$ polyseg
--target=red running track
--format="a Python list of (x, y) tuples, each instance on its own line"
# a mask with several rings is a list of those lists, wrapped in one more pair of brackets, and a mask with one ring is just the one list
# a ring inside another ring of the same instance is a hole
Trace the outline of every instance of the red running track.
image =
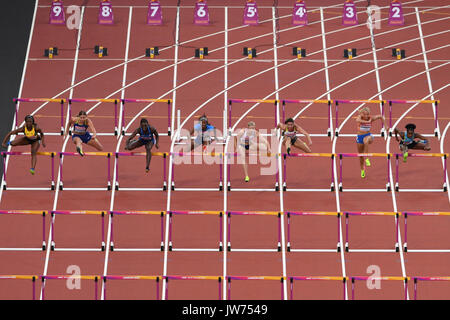
[[(278, 1), (278, 10), (272, 10), (272, 0), (258, 1), (261, 24), (256, 27), (242, 27), (242, 7), (230, 1), (208, 1), (212, 25), (205, 27), (192, 25), (194, 1), (183, 1), (178, 11), (175, 0), (163, 2), (164, 25), (155, 27), (146, 26), (147, 1), (114, 0), (115, 26), (97, 26), (97, 5), (84, 8), (81, 31), (48, 25), (49, 1), (39, 1), (20, 97), (60, 98), (151, 98), (172, 99), (175, 110), (181, 110), (181, 120), (188, 130), (203, 112), (222, 132), (223, 110), (229, 98), (282, 99), (439, 99), (439, 138), (429, 137), (433, 153), (449, 153), (448, 131), (450, 112), (444, 108), (450, 94), (447, 81), (449, 48), (448, 41), (450, 10), (437, 0), (403, 1), (406, 26), (390, 28), (383, 19), (381, 29), (374, 30), (374, 40), (377, 50), (373, 52), (370, 31), (366, 26), (365, 1), (357, 1), (359, 26), (342, 28), (340, 20), (342, 0), (318, 1), (309, 7), (309, 26), (295, 28), (291, 25), (292, 1)], [(70, 266), (79, 266), (82, 275), (113, 276), (211, 276), (215, 279), (161, 281), (157, 288), (155, 280), (107, 280), (106, 299), (219, 299), (217, 277), (276, 277), (272, 280), (231, 280), (231, 299), (280, 299), (280, 288), (284, 298), (291, 298), (289, 278), (307, 276), (354, 277), (371, 275), (371, 266), (379, 267), (382, 277), (420, 277), (449, 276), (449, 216), (409, 216), (408, 221), (408, 252), (404, 251), (404, 214), (399, 217), (400, 251), (394, 251), (396, 221), (394, 216), (350, 216), (349, 221), (349, 252), (344, 251), (345, 215), (339, 217), (340, 253), (336, 249), (336, 216), (290, 216), (290, 251), (287, 251), (288, 214), (281, 215), (281, 251), (277, 252), (278, 220), (276, 215), (231, 215), (231, 230), (224, 215), (172, 215), (171, 242), (173, 249), (169, 251), (169, 213), (162, 216), (164, 251), (161, 251), (161, 215), (113, 215), (114, 251), (101, 251), (101, 217), (97, 215), (55, 215), (52, 236), (49, 213), (45, 219), (45, 242), (55, 240), (56, 250), (38, 250), (42, 240), (42, 217), (25, 215), (21, 216), (1, 215), (0, 234), (0, 275), (68, 275)], [(291, 191), (296, 188), (309, 189), (330, 188), (330, 159), (290, 158), (287, 165), (288, 191), (250, 191), (257, 188), (274, 189), (275, 176), (258, 174), (262, 165), (250, 166), (251, 183), (244, 184), (240, 165), (231, 165), (231, 190), (218, 191), (218, 165), (175, 165), (175, 190), (135, 191), (123, 188), (161, 188), (163, 157), (154, 156), (149, 174), (144, 174), (143, 157), (120, 158), (120, 190), (71, 190), (67, 188), (105, 187), (105, 157), (64, 158), (64, 190), (46, 191), (1, 190), (0, 210), (97, 211), (199, 211), (334, 212), (361, 211), (366, 212), (449, 211), (449, 192), (427, 192), (423, 189), (442, 189), (443, 164), (439, 158), (410, 158), (406, 164), (400, 163), (400, 189), (421, 189), (416, 192), (360, 191), (364, 189), (386, 188), (386, 159), (374, 158), (365, 180), (360, 180), (357, 159), (345, 158), (343, 168), (344, 192)], [(354, 153), (354, 124), (352, 117), (359, 105), (341, 105), (339, 111), (339, 136), (327, 137), (327, 105), (292, 104), (287, 107), (287, 116), (295, 116), (307, 131), (313, 134), (313, 153)], [(99, 133), (105, 152), (124, 152), (124, 138), (113, 136), (113, 110), (111, 104), (73, 104), (74, 113), (82, 108), (88, 110)], [(47, 187), (51, 160), (40, 157), (36, 175), (31, 178), (27, 175), (28, 157), (16, 157), (8, 159), (8, 187)], [(343, 288), (341, 281), (308, 281), (294, 280), (293, 299), (352, 299), (351, 283)], [(235, 132), (251, 120), (255, 120), (259, 129), (273, 129), (275, 106), (268, 104), (233, 104), (232, 122)], [(394, 105), (393, 122), (400, 129), (408, 122), (416, 122), (419, 132), (434, 133), (434, 116), (431, 104), (420, 104), (409, 111), (410, 105)], [(81, 290), (68, 290), (65, 280), (46, 279), (44, 296), (42, 282), (36, 284), (36, 298), (55, 299), (93, 299), (93, 280), (82, 280)], [(143, 115), (161, 132), (167, 133), (167, 105), (126, 104), (127, 133), (132, 132)], [(59, 107), (51, 104), (20, 103), (19, 120), (32, 111), (45, 132), (59, 133)], [(361, 281), (355, 281), (355, 299), (404, 299), (404, 282), (383, 280), (380, 289), (371, 290)], [(30, 280), (2, 280), (0, 284), (1, 299), (31, 299)], [(419, 281), (417, 299), (449, 299), (448, 281)], [(397, 142), (377, 136), (369, 151), (380, 153), (398, 153)], [(71, 141), (65, 141), (58, 135), (47, 136), (47, 151), (74, 151)], [(90, 50), (75, 50), (79, 38), (83, 49), (100, 44), (109, 49), (109, 56), (99, 60)], [(42, 49), (53, 44), (64, 50), (53, 60), (42, 58)], [(390, 48), (398, 45), (407, 50), (407, 59), (398, 62), (390, 56)], [(145, 47), (160, 46), (161, 55), (153, 61), (143, 57)], [(193, 59), (194, 47), (209, 47), (210, 55), (203, 61)], [(251, 60), (243, 59), (242, 50), (245, 46), (258, 48), (258, 58)], [(358, 48), (358, 57), (349, 62), (342, 58), (343, 48)], [(293, 60), (291, 46), (307, 48), (307, 58)], [(111, 217), (105, 214), (105, 236), (107, 250), (111, 240)], [(171, 138), (162, 135), (159, 152), (171, 152)], [(231, 251), (218, 251), (221, 234), (224, 247), (231, 238)], [(100, 281), (97, 288), (98, 298), (103, 298), (104, 284)], [(220, 291), (222, 298), (230, 298), (224, 282)], [(411, 279), (406, 298), (415, 298)], [(176, 48), (172, 45), (176, 36), (183, 46)], [(381, 18), (386, 19), (389, 11), (383, 7)], [(372, 1), (374, 5), (386, 6), (386, 1)], [(273, 24), (273, 15), (279, 15), (279, 24)], [(184, 191), (180, 188), (215, 188)], [(337, 170), (331, 173), (337, 186)], [(82, 5), (81, 0), (63, 4)], [(279, 36), (274, 47), (274, 29)], [(319, 7), (323, 7), (323, 25)], [(378, 105), (369, 105), (376, 113)], [(394, 176), (395, 163), (392, 159), (391, 164)], [(374, 133), (382, 129), (377, 123)], [(425, 59), (430, 70), (427, 76)]]

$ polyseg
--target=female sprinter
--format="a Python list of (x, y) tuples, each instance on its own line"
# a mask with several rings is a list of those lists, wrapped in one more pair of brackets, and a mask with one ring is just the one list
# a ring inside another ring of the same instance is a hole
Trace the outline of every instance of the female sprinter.
[[(99, 151), (103, 151), (103, 147), (100, 143), (96, 137), (96, 131), (92, 122), (87, 116), (86, 111), (80, 111), (77, 117), (71, 118), (66, 129), (65, 136), (68, 134), (69, 128), (73, 126), (72, 140), (76, 147), (77, 152), (82, 156), (84, 155), (82, 148), (82, 143), (89, 145), (93, 147)], [(88, 133), (88, 128), (92, 132), (92, 136), (89, 131)]]
[(217, 140), (216, 131), (215, 127), (210, 124), (205, 114), (199, 118), (199, 123), (195, 124), (193, 129), (191, 129), (190, 134), (191, 136), (196, 134), (195, 140), (191, 140), (191, 151), (195, 149), (197, 146), (202, 145), (205, 151), (208, 144), (209, 145), (212, 141), (211, 133), (213, 133), (214, 139)]
[[(133, 132), (126, 142), (126, 146), (125, 149), (130, 151), (139, 147), (145, 146), (146, 152), (146, 171), (148, 174), (151, 158), (151, 150), (154, 144), (157, 149), (159, 149), (159, 135), (156, 129), (149, 124), (147, 119), (142, 118), (140, 122), (140, 127), (133, 131)], [(138, 139), (133, 139), (138, 133), (139, 135)]]
[[(307, 153), (311, 153), (310, 145), (312, 145), (312, 141), (308, 132), (307, 132), (297, 124), (296, 124), (292, 118), (288, 118), (285, 122), (285, 124), (280, 123), (277, 125), (277, 129), (281, 129), (283, 132), (283, 142), (286, 147), (287, 153), (290, 154), (291, 147), (293, 146)], [(297, 137), (297, 132), (305, 135), (307, 139), (307, 144)]]
[(248, 128), (241, 129), (238, 133), (236, 137), (237, 144), (238, 148), (237, 148), (239, 156), (244, 157), (244, 161), (243, 165), (245, 176), (245, 182), (249, 182), (250, 179), (248, 173), (248, 166), (245, 160), (245, 150), (251, 150), (257, 152), (258, 148), (263, 151), (265, 146), (267, 153), (269, 153), (270, 147), (268, 141), (256, 130), (256, 126), (255, 122), (251, 121), (248, 124)]
[[(424, 136), (420, 134), (415, 132), (416, 125), (411, 123), (405, 126), (406, 130), (405, 132), (400, 132), (395, 127), (394, 131), (396, 140), (400, 143), (400, 149), (403, 153), (403, 161), (406, 162), (408, 155), (408, 149), (417, 149), (421, 150), (430, 151), (431, 149), (428, 140), (426, 140)], [(400, 134), (401, 140), (398, 137)]]
[[(370, 116), (370, 107), (364, 107), (359, 110), (359, 114), (356, 119), (357, 125), (357, 136), (356, 140), (358, 153), (368, 153), (369, 146), (373, 141), (373, 137), (370, 131), (371, 131), (372, 122), (381, 119), (383, 123), (385, 128), (386, 128), (385, 120), (384, 116), (380, 115)], [(371, 164), (370, 161), (367, 157), (364, 161), (364, 157), (360, 157), (361, 178), (365, 178), (365, 168), (364, 163), (368, 168)]]
[[(39, 148), (41, 143), (44, 148), (46, 147), (44, 139), (44, 134), (40, 127), (36, 124), (33, 116), (27, 115), (25, 118), (25, 125), (15, 130), (9, 132), (4, 139), (2, 145), (5, 149), (9, 145), (14, 146), (27, 145), (31, 145), (31, 167), (30, 172), (33, 176), (35, 174), (35, 170), (37, 159), (37, 152)], [(13, 141), (9, 141), (10, 135), (16, 135), (19, 133), (24, 133), (24, 136), (17, 136)]]

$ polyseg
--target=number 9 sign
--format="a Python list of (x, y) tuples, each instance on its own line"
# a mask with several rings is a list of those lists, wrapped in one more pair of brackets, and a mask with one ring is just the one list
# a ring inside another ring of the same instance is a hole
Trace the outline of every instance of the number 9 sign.
[(99, 9), (98, 20), (98, 24), (104, 24), (111, 25), (114, 23), (114, 19), (113, 15), (112, 6), (110, 1), (102, 1), (100, 4)]
[(244, 25), (258, 25), (259, 21), (258, 16), (258, 11), (257, 7), (256, 2), (255, 0), (247, 0), (247, 2), (244, 10), (244, 14), (243, 21)]
[(57, 24), (62, 25), (60, 24), (65, 24), (65, 18), (64, 7), (61, 1), (53, 1), (51, 6), (49, 23), (52, 24)]

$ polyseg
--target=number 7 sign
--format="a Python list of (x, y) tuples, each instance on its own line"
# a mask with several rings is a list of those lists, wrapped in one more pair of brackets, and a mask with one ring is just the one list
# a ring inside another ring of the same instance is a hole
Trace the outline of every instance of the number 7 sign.
[(147, 20), (147, 24), (150, 25), (162, 25), (162, 12), (160, 4), (158, 0), (151, 0), (149, 4)]
[(243, 21), (244, 25), (258, 25), (259, 21), (256, 0), (247, 0), (247, 2), (244, 11)]
[(198, 0), (196, 3), (194, 11), (194, 24), (199, 25), (208, 25), (209, 23), (209, 15), (208, 6), (206, 2), (206, 0)]

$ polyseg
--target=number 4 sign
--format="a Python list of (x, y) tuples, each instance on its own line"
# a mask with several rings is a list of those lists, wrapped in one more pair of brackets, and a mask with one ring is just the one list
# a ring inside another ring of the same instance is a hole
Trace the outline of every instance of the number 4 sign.
[(356, 8), (354, 3), (353, 0), (346, 0), (345, 4), (344, 2), (344, 7), (342, 20), (342, 24), (346, 26), (353, 25), (358, 25)]
[(257, 9), (256, 0), (247, 0), (247, 2), (244, 10), (244, 14), (243, 21), (244, 25), (258, 25), (259, 21), (258, 17), (258, 13)]
[(51, 7), (49, 23), (51, 24), (55, 24), (60, 25), (65, 24), (65, 20), (64, 7), (62, 1), (53, 0)]
[(198, 0), (196, 3), (194, 11), (194, 24), (199, 25), (208, 25), (209, 23), (209, 14), (208, 7), (207, 5), (206, 0)]
[(111, 2), (108, 0), (102, 0), (99, 7), (98, 22), (98, 24), (103, 24), (110, 25), (114, 24), (114, 20)]
[(306, 6), (303, 0), (298, 0), (295, 4), (293, 9), (292, 22), (293, 25), (306, 25), (308, 24), (307, 15), (307, 11)]
[(389, 25), (404, 25), (404, 17), (403, 15), (401, 2), (398, 0), (393, 0), (390, 5), (389, 16)]
[(150, 25), (162, 25), (162, 12), (160, 4), (158, 0), (151, 0), (149, 4), (148, 14), (147, 19), (147, 24)]

